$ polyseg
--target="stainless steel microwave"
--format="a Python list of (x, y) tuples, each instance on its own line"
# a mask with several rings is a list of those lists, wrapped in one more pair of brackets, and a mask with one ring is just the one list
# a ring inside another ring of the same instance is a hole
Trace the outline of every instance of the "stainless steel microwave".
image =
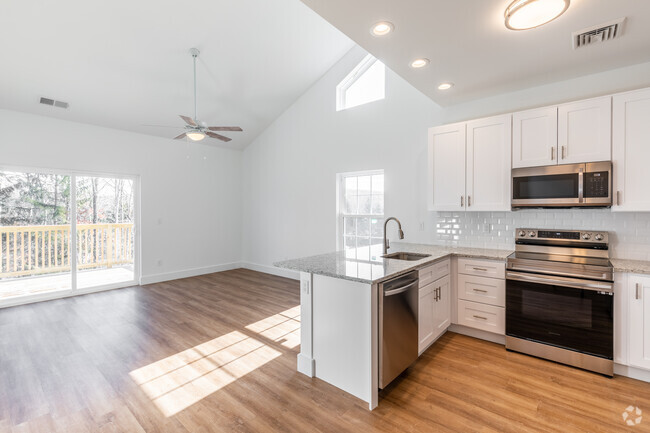
[(611, 161), (601, 162), (512, 169), (512, 198), (511, 203), (513, 208), (530, 207), (608, 207), (612, 205), (612, 165)]

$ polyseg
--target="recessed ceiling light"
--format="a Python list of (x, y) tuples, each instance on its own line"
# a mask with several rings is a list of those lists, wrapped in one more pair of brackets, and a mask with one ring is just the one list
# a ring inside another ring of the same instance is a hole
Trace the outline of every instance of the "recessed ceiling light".
[(447, 90), (453, 87), (454, 85), (455, 84), (448, 82), (443, 83), (439, 84), (438, 89), (441, 90)]
[(371, 27), (371, 34), (375, 35), (376, 36), (383, 36), (389, 34), (393, 29), (394, 31), (394, 25), (391, 23), (387, 21), (383, 21), (375, 24)]
[(568, 8), (570, 4), (570, 0), (514, 0), (508, 7), (505, 12), (505, 26), (512, 30), (522, 30), (534, 28), (550, 22), (564, 13)]
[(414, 68), (421, 68), (427, 66), (430, 62), (430, 60), (426, 58), (420, 58), (413, 61), (412, 60), (411, 67)]

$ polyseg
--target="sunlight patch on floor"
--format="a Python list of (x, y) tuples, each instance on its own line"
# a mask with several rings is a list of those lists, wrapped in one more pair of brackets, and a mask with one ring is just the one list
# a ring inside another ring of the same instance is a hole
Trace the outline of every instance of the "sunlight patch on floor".
[(290, 349), (297, 347), (300, 343), (300, 305), (264, 319), (247, 326), (247, 329), (273, 341), (277, 342)]
[(263, 343), (238, 331), (234, 331), (131, 372), (130, 376), (135, 381), (166, 417), (172, 416), (194, 404), (213, 393), (278, 357), (282, 354)]

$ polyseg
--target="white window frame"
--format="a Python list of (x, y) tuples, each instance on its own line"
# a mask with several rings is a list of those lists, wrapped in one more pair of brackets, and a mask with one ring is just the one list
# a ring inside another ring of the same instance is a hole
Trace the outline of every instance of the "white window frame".
[[(365, 218), (363, 217), (380, 219), (383, 221), (385, 214), (385, 173), (383, 169), (375, 169), (369, 170), (351, 172), (339, 173), (337, 175), (337, 185), (336, 192), (337, 196), (336, 201), (337, 204), (336, 209), (337, 218), (336, 219), (336, 231), (337, 235), (336, 244), (336, 250), (341, 251), (345, 249), (344, 234), (344, 217)], [(384, 213), (380, 215), (374, 214), (344, 214), (343, 212), (345, 208), (345, 179), (349, 177), (371, 176), (374, 175), (384, 175)]]
[[(140, 175), (128, 174), (121, 174), (91, 171), (8, 165), (0, 164), (0, 171), (39, 173), (41, 174), (69, 176), (71, 184), (76, 183), (77, 176), (84, 177), (97, 177), (132, 180), (134, 191), (134, 279), (129, 281), (79, 289), (77, 285), (77, 259), (76, 254), (72, 254), (70, 259), (71, 269), (71, 288), (67, 290), (33, 294), (28, 294), (0, 300), (0, 308), (8, 307), (98, 292), (134, 286), (141, 284), (141, 244), (140, 215), (141, 207), (140, 190)], [(76, 188), (71, 188), (70, 205), (71, 222), (70, 243), (77, 246), (77, 228), (76, 215), (77, 211), (76, 194)]]
[[(336, 111), (341, 111), (351, 107), (346, 107), (346, 92), (359, 78), (379, 60), (370, 54), (369, 54), (336, 86)], [(385, 100), (385, 88), (384, 91), (384, 98), (380, 98)], [(374, 100), (369, 102), (375, 102)]]

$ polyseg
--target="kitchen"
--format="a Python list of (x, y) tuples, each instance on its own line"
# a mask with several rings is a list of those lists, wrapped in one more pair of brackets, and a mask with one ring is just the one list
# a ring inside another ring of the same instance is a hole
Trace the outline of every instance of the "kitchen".
[[(116, 0), (105, 5), (72, 0), (52, 4), (9, 1), (0, 19), (0, 44), (7, 59), (0, 76), (0, 432), (140, 431), (249, 431), (576, 432), (649, 430), (650, 384), (650, 181), (646, 175), (650, 152), (650, 2), (634, 0), (492, 0), (441, 1), (339, 0), (200, 0), (189, 10), (168, 2)], [(553, 12), (538, 22), (535, 12)]]

